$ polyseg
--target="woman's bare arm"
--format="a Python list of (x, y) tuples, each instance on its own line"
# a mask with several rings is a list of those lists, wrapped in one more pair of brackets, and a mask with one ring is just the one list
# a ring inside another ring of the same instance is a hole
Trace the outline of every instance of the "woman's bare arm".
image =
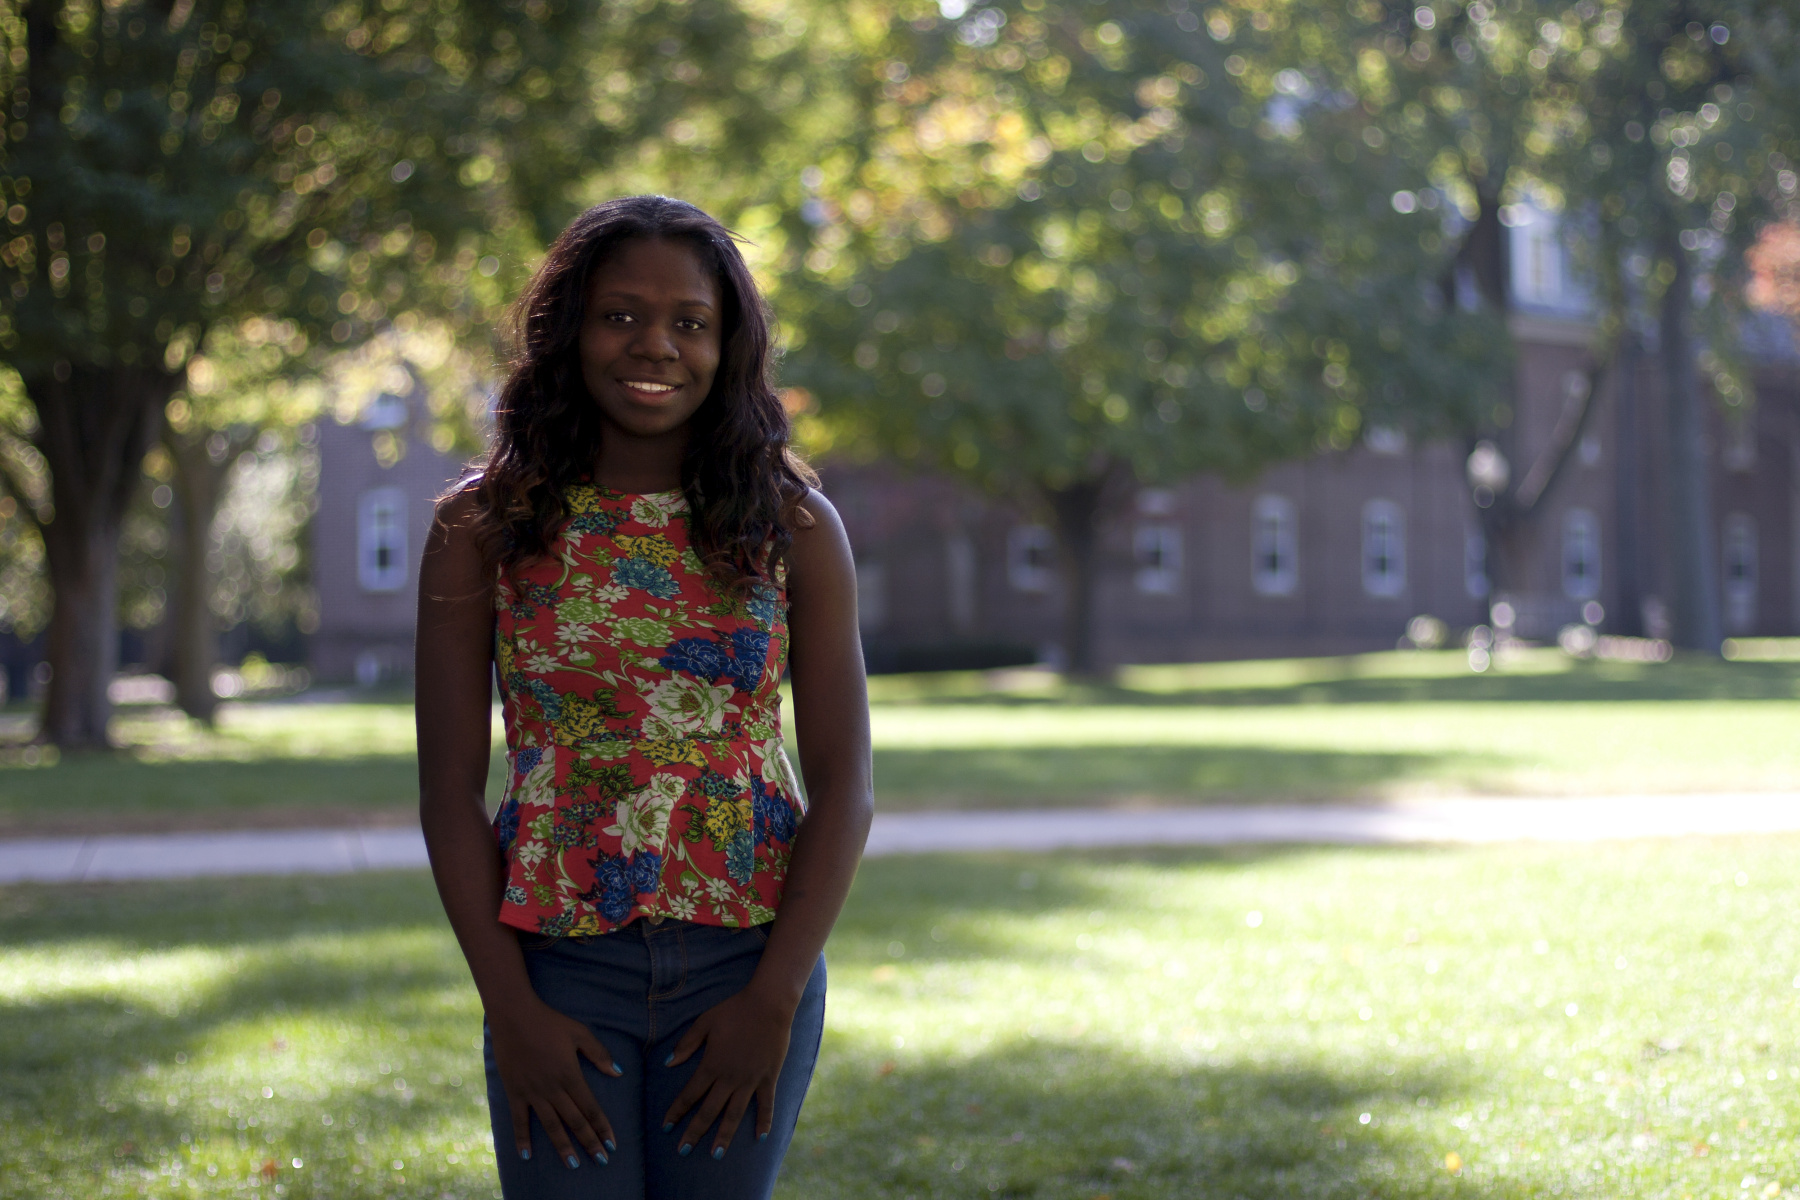
[(506, 870), (487, 816), (484, 793), (490, 754), (490, 700), (495, 624), (491, 576), (469, 528), (474, 498), (466, 492), (440, 504), (421, 564), (415, 676), (421, 819), (435, 881), (451, 925), (469, 965), (494, 1038), (496, 1060), (507, 1091), (518, 1148), (528, 1157), (530, 1112), (535, 1111), (565, 1161), (576, 1155), (570, 1136), (601, 1162), (613, 1131), (581, 1076), (576, 1054), (585, 1055), (603, 1070), (615, 1071), (610, 1055), (584, 1026), (547, 1008), (532, 989), (514, 931), (498, 922)]
[(797, 833), (777, 918), (755, 975), (745, 991), (706, 1013), (681, 1041), (671, 1061), (679, 1064), (705, 1044), (705, 1059), (664, 1120), (673, 1123), (695, 1108), (681, 1143), (693, 1145), (721, 1117), (713, 1151), (722, 1154), (753, 1097), (758, 1105), (758, 1134), (767, 1134), (772, 1121), (774, 1086), (785, 1053), (792, 1021), (814, 967), (849, 892), (872, 820), (872, 769), (866, 686), (856, 610), (855, 573), (850, 547), (837, 512), (815, 491), (803, 502), (813, 526), (797, 530), (789, 559), (790, 676), (809, 810)]

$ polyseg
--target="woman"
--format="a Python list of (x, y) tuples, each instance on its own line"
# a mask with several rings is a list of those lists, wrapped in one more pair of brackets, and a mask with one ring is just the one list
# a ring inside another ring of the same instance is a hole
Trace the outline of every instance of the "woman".
[[(819, 1045), (824, 1003), (823, 945), (846, 897), (870, 822), (870, 748), (851, 555), (839, 518), (787, 446), (788, 420), (770, 384), (769, 330), (762, 299), (727, 230), (694, 206), (659, 196), (606, 202), (577, 218), (553, 247), (518, 308), (518, 348), (483, 471), (440, 502), (422, 565), (416, 675), (422, 821), (440, 894), (483, 1001), (489, 1102), (505, 1197), (768, 1197), (792, 1133)], [(484, 802), (493, 680), (503, 701), (509, 765), (502, 806), (490, 827)], [(781, 746), (779, 682), (789, 667), (809, 804), (804, 806)]]

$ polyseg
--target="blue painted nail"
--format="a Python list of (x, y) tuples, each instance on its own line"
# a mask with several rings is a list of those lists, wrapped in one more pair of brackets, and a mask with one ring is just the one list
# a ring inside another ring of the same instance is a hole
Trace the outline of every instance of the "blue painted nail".
[(574, 1155), (572, 1154), (567, 1157), (567, 1164), (571, 1169), (575, 1169), (579, 1167), (581, 1161)]
[(675, 1057), (673, 1051), (665, 1058), (663, 1066), (667, 1066), (672, 1065)]
[(529, 1160), (531, 1157), (531, 1152), (529, 1148), (522, 1148), (518, 1151), (522, 1160)]
[(759, 1142), (767, 1140), (769, 1133), (765, 1131), (757, 1134), (757, 1139)]
[(615, 1063), (610, 1066), (610, 1073), (616, 1077), (624, 1075), (622, 1069)]
[(603, 1143), (607, 1151), (612, 1152), (616, 1152), (616, 1143), (610, 1138), (606, 1138)]
[(668, 1122), (663, 1125), (662, 1130), (663, 1133), (667, 1133), (673, 1129), (673, 1122)]
[(595, 1152), (592, 1156), (597, 1163), (603, 1166), (608, 1165), (608, 1159), (603, 1153)]
[(717, 1160), (722, 1159), (725, 1153), (725, 1147), (719, 1146), (712, 1151), (712, 1159)]
[(684, 1144), (679, 1147), (679, 1154), (684, 1157), (689, 1155), (693, 1147), (689, 1144)]

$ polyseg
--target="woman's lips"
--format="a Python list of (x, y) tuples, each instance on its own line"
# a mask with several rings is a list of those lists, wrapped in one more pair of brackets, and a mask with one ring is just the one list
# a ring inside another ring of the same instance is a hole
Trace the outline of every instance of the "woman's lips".
[(666, 382), (642, 380), (625, 380), (620, 382), (623, 387), (639, 396), (646, 398), (659, 399), (670, 396), (679, 389), (680, 385)]

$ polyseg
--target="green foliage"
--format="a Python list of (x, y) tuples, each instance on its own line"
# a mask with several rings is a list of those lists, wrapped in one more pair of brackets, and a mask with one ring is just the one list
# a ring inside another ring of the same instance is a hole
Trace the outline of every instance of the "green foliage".
[(860, 136), (804, 177), (812, 251), (780, 296), (805, 336), (789, 356), (788, 377), (817, 397), (814, 437), (829, 448), (879, 448), (1028, 498), (1122, 470), (1145, 481), (1210, 468), (1241, 477), (1282, 456), (1348, 444), (1369, 424), (1398, 424), (1426, 436), (1457, 424), (1483, 400), (1495, 343), (1490, 320), (1448, 308), (1422, 283), (1442, 271), (1443, 248), (1386, 203), (1408, 175), (1394, 157), (1354, 151), (1372, 129), (1365, 113), (1322, 94), (1298, 121), (1293, 96), (1278, 92), (1277, 63), (1254, 37), (1238, 40), (1223, 9), (1208, 30), (1193, 13), (1121, 2), (1101, 10), (1034, 3), (981, 9), (960, 22), (893, 24), (861, 70), (867, 110)]

